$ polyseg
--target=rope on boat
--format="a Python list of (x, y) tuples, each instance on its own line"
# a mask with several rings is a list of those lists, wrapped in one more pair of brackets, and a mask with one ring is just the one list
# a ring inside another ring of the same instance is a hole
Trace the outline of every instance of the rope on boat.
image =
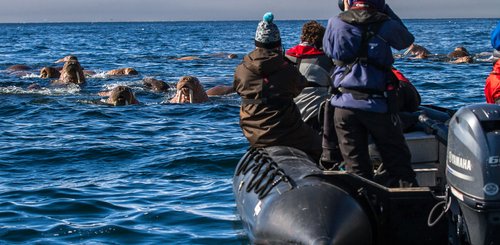
[[(428, 217), (427, 224), (430, 227), (432, 227), (439, 222), (444, 215), (445, 214), (448, 212), (451, 206), (451, 198), (449, 195), (448, 190), (449, 192), (449, 186), (446, 190), (444, 198), (445, 199), (441, 201), (436, 204), (431, 210)], [(434, 213), (440, 205), (443, 205), (443, 209), (441, 213), (438, 215), (434, 221), (431, 221), (431, 219), (434, 215)]]
[(250, 148), (240, 162), (235, 175), (245, 175), (251, 171), (252, 176), (247, 184), (246, 191), (248, 192), (253, 191), (257, 194), (259, 199), (266, 197), (273, 188), (283, 181), (289, 185), (290, 189), (294, 188), (289, 178), (273, 159), (262, 149), (256, 148)]

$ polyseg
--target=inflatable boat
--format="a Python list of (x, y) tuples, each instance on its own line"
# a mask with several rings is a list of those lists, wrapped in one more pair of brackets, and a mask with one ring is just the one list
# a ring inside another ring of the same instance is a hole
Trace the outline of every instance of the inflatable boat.
[[(418, 130), (404, 134), (412, 154), (412, 166), (416, 173), (419, 187), (401, 188), (388, 188), (377, 183), (343, 171), (324, 171), (303, 152), (294, 148), (278, 146), (248, 150), (238, 163), (233, 180), (233, 187), (239, 215), (250, 240), (255, 244), (438, 244), (500, 244), (500, 196), (499, 192), (500, 174), (500, 106), (496, 105), (479, 104), (464, 107), (457, 111), (431, 106), (422, 106), (418, 112), (419, 122)], [(371, 149), (371, 156), (374, 162), (379, 161), (376, 149)]]

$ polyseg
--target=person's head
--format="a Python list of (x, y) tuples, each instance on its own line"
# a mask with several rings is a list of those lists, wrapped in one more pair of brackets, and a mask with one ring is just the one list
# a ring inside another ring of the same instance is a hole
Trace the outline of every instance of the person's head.
[(303, 25), (301, 37), (301, 42), (306, 42), (313, 45), (318, 48), (322, 48), (322, 40), (325, 32), (325, 28), (319, 23), (316, 21), (309, 21)]
[(347, 10), (353, 7), (364, 8), (372, 8), (381, 11), (385, 9), (385, 0), (339, 0), (339, 8), (343, 11)]
[(274, 16), (270, 11), (263, 16), (263, 20), (258, 24), (257, 29), (255, 35), (255, 46), (260, 48), (271, 49), (281, 48), (281, 41), (280, 32), (276, 24), (273, 24)]

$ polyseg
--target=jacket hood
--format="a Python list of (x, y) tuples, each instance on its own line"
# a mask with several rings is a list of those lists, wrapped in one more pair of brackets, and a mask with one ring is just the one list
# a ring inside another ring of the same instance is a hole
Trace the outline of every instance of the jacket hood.
[(274, 50), (258, 48), (253, 51), (244, 57), (243, 61), (243, 65), (249, 70), (254, 73), (260, 75), (268, 75), (273, 73), (278, 70), (280, 70), (283, 65), (286, 65), (283, 55), (278, 50)]
[(366, 24), (379, 22), (384, 21), (389, 19), (389, 17), (385, 14), (373, 9), (351, 9), (351, 10), (343, 12), (339, 14), (339, 18), (343, 21), (350, 24)]
[(323, 55), (325, 53), (321, 50), (316, 48), (316, 47), (308, 45), (303, 45), (301, 44), (294, 47), (293, 47), (286, 51), (286, 55), (292, 56), (298, 58), (305, 58), (313, 56)]

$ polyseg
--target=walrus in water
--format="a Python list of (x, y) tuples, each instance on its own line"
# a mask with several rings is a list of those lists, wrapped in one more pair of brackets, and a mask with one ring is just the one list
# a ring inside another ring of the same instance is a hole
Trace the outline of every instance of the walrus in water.
[(32, 70), (32, 68), (26, 65), (18, 64), (17, 65), (13, 65), (8, 67), (6, 70), (9, 71), (14, 72), (23, 71), (27, 71)]
[[(221, 58), (234, 59), (238, 58), (238, 55), (231, 53), (213, 53), (215, 54), (210, 54), (206, 56)], [(186, 57), (175, 58), (175, 60), (184, 61), (189, 61), (198, 60), (202, 59), (202, 57), (196, 56), (184, 56)]]
[(458, 64), (459, 63), (473, 63), (473, 59), (472, 57), (465, 47), (461, 46), (454, 48), (454, 51), (453, 51), (448, 54), (448, 58), (450, 58), (450, 63)]
[(138, 71), (133, 68), (119, 68), (121, 69), (116, 69), (106, 72), (106, 75), (113, 76), (131, 75), (137, 75), (139, 74)]
[(27, 90), (39, 90), (43, 88), (39, 85), (40, 84), (35, 83), (30, 84), (27, 88)]
[(10, 74), (18, 76), (23, 76), (31, 74), (32, 68), (29, 66), (21, 64), (18, 64), (14, 65), (7, 67), (6, 72), (7, 70)]
[(40, 78), (60, 78), (61, 73), (60, 72), (58, 68), (50, 67), (43, 67), (40, 71)]
[(454, 51), (450, 52), (448, 55), (449, 58), (458, 58), (468, 56), (470, 56), (470, 54), (465, 47), (461, 46), (454, 48)]
[(233, 93), (235, 93), (233, 86), (222, 85), (218, 85), (216, 86), (211, 88), (206, 91), (207, 95), (210, 96), (214, 96), (227, 95)]
[(222, 58), (233, 59), (238, 58), (238, 55), (233, 53), (226, 53), (223, 52), (219, 53), (209, 54), (209, 56), (214, 57)]
[(417, 59), (424, 59), (428, 58), (430, 54), (429, 50), (428, 50), (424, 47), (416, 44), (412, 44), (406, 51), (403, 55), (404, 56), (405, 56), (409, 54), (413, 56)]
[(55, 62), (65, 62), (65, 63), (61, 71), (61, 75), (60, 75), (59, 79), (52, 82), (53, 85), (66, 85), (71, 83), (79, 85), (84, 85), (86, 82), (83, 70), (78, 60), (75, 56), (69, 55), (71, 56), (66, 56), (66, 57)]
[(197, 78), (193, 76), (184, 76), (178, 81), (177, 86), (177, 92), (175, 96), (169, 101), (172, 103), (201, 103), (209, 101), (209, 99), (205, 91), (203, 86)]
[(106, 103), (116, 106), (122, 106), (135, 104), (139, 104), (139, 102), (136, 98), (135, 95), (130, 87), (122, 85), (120, 85), (115, 87), (110, 91), (105, 94), (109, 95), (108, 100), (107, 98)]
[(170, 87), (166, 82), (152, 78), (147, 77), (149, 78), (144, 78), (143, 81), (142, 80), (144, 86), (149, 89), (156, 92), (167, 92), (170, 88)]
[(175, 58), (175, 60), (184, 61), (200, 60), (202, 58), (195, 56), (184, 56), (186, 57)]

